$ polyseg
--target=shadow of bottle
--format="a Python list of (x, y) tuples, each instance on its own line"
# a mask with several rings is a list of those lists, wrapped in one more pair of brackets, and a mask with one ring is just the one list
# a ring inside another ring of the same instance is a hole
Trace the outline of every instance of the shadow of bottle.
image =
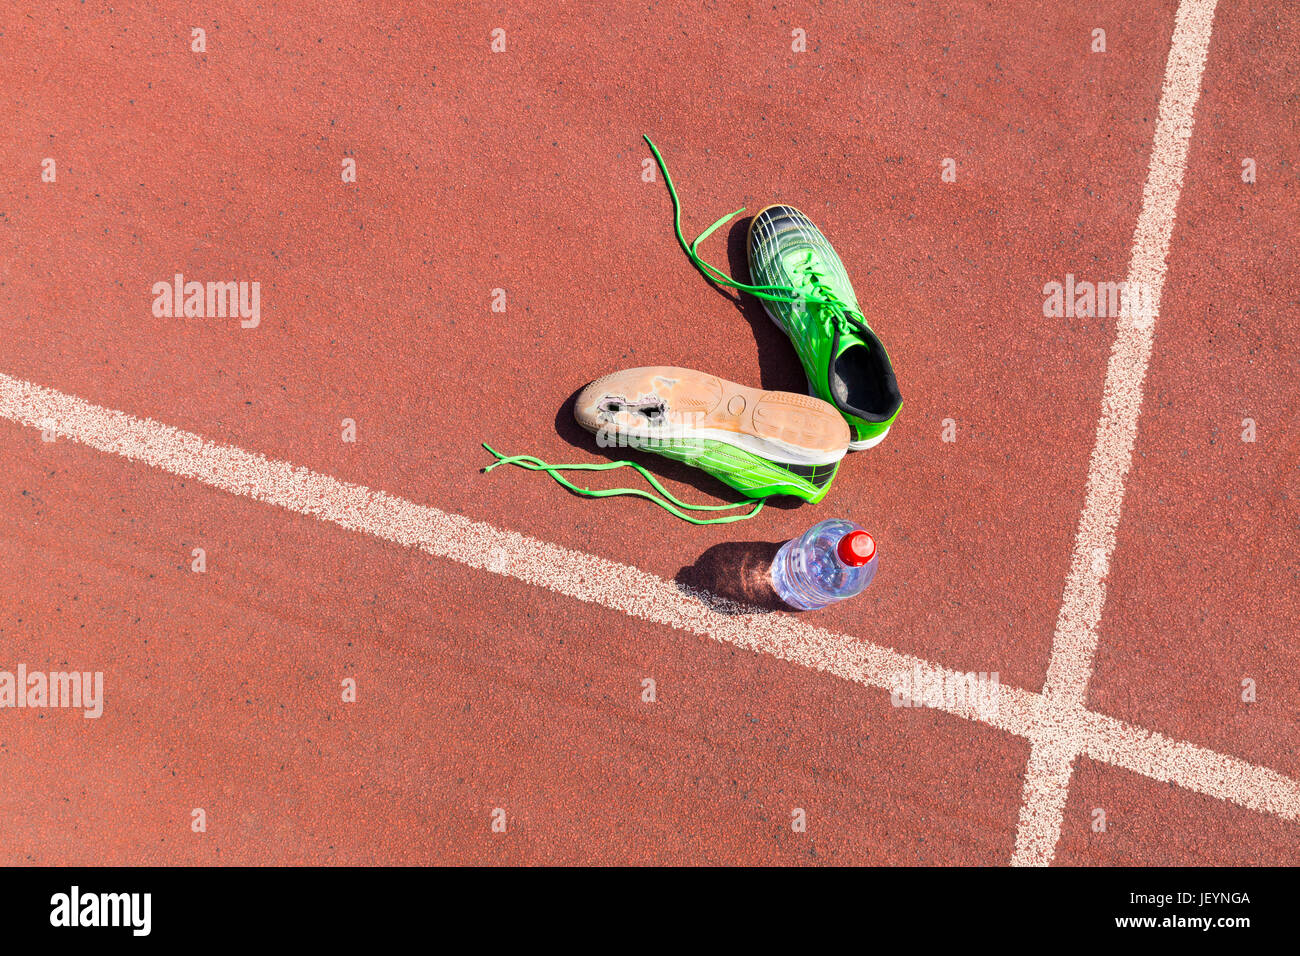
[(691, 565), (681, 569), (673, 580), (680, 589), (703, 602), (713, 610), (726, 614), (751, 614), (757, 612), (767, 613), (779, 610), (792, 610), (783, 603), (773, 589), (770, 577), (771, 564), (783, 542), (723, 542), (708, 549)]

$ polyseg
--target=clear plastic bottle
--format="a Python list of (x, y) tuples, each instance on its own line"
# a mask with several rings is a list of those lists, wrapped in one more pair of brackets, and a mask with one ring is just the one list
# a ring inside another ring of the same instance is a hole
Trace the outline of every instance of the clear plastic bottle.
[(801, 610), (814, 610), (860, 593), (872, 582), (878, 566), (877, 548), (872, 537), (858, 525), (845, 519), (830, 519), (817, 524), (803, 535), (785, 543), (778, 552), (771, 568), (772, 584), (779, 597), (790, 607)]

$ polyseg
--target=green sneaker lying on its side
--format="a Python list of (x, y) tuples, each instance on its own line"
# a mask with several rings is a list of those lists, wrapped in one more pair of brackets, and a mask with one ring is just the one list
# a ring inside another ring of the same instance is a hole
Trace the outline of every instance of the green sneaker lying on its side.
[[(698, 524), (727, 523), (756, 515), (767, 497), (788, 495), (810, 502), (820, 501), (826, 494), (849, 445), (850, 429), (837, 409), (813, 396), (751, 388), (710, 374), (671, 365), (624, 369), (590, 383), (575, 399), (574, 413), (577, 424), (594, 434), (599, 447), (652, 452), (699, 469), (749, 496), (738, 504), (694, 505), (677, 499), (641, 465), (628, 461), (582, 464), (550, 464), (531, 456), (506, 456), (485, 445), (498, 460), (484, 468), (487, 472), (504, 463), (546, 473), (572, 492), (589, 497), (632, 495), (647, 498), (679, 518)], [(561, 472), (609, 470), (626, 467), (639, 471), (654, 490), (619, 488), (595, 490), (573, 484)], [(702, 519), (690, 513), (730, 511), (739, 508), (751, 508), (749, 512)]]
[(593, 382), (576, 398), (575, 419), (605, 447), (628, 447), (654, 452), (700, 469), (754, 499), (786, 494), (812, 503), (823, 499), (847, 449), (850, 431), (832, 406), (811, 396), (752, 388), (687, 368), (659, 366), (622, 370)]
[(864, 319), (843, 264), (827, 239), (803, 213), (787, 205), (771, 205), (761, 210), (751, 221), (746, 245), (753, 286), (795, 290), (793, 299), (763, 298), (764, 310), (792, 341), (809, 380), (811, 393), (835, 406), (848, 421), (852, 434), (851, 450), (867, 449), (882, 441), (901, 408), (902, 399), (886, 349)]

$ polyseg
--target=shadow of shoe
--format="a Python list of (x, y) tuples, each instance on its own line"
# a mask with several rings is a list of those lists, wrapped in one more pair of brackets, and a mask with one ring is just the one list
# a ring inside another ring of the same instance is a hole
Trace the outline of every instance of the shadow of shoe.
[(767, 613), (779, 610), (791, 610), (779, 598), (773, 589), (770, 579), (771, 564), (783, 542), (724, 542), (707, 549), (692, 565), (682, 568), (674, 578), (675, 585), (685, 593), (700, 600), (711, 609), (724, 614), (740, 614)]
[[(750, 325), (759, 360), (761, 388), (806, 394), (808, 386), (807, 379), (797, 354), (788, 338), (767, 314), (761, 300), (747, 293), (737, 294), (733, 303)], [(728, 235), (728, 263), (730, 275), (740, 281), (748, 283), (752, 281), (749, 271), (747, 249), (748, 228), (754, 217), (747, 217), (733, 225)]]
[[(713, 283), (702, 272), (700, 277), (718, 294), (727, 299), (749, 323), (759, 358), (760, 372), (760, 386), (765, 389), (807, 394), (808, 382), (798, 356), (788, 338), (767, 314), (762, 301), (753, 295)], [(733, 279), (747, 284), (751, 282), (748, 263), (747, 244), (749, 226), (754, 217), (750, 216), (734, 222), (727, 235), (727, 272)], [(709, 258), (707, 253), (702, 252), (706, 262)]]

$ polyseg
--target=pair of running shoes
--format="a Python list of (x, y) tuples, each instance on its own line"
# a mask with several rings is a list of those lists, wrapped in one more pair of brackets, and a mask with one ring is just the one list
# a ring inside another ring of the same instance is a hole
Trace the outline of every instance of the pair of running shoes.
[[(689, 245), (683, 238), (678, 194), (657, 147), (646, 137), (673, 199), (676, 237), (689, 258), (711, 282), (760, 297), (769, 317), (791, 340), (809, 381), (808, 395), (752, 388), (692, 369), (664, 366), (620, 370), (591, 383), (576, 397), (574, 413), (578, 423), (596, 436), (598, 446), (649, 451), (700, 469), (746, 495), (747, 501), (728, 505), (691, 505), (674, 498), (642, 467), (630, 461), (588, 465), (551, 465), (529, 456), (496, 455), (499, 461), (546, 472), (576, 493), (599, 497), (620, 494), (639, 494), (693, 523), (716, 523), (753, 517), (766, 498), (785, 494), (813, 503), (824, 498), (847, 452), (870, 448), (883, 440), (900, 411), (902, 399), (887, 351), (864, 317), (845, 268), (830, 242), (802, 211), (783, 204), (765, 206), (750, 222), (746, 243), (751, 283), (740, 283), (700, 258), (698, 244), (744, 209), (718, 220)], [(596, 491), (571, 484), (560, 471), (597, 470), (627, 466), (641, 471), (658, 494), (631, 489)], [(687, 512), (723, 511), (752, 505), (748, 513), (702, 519)]]

